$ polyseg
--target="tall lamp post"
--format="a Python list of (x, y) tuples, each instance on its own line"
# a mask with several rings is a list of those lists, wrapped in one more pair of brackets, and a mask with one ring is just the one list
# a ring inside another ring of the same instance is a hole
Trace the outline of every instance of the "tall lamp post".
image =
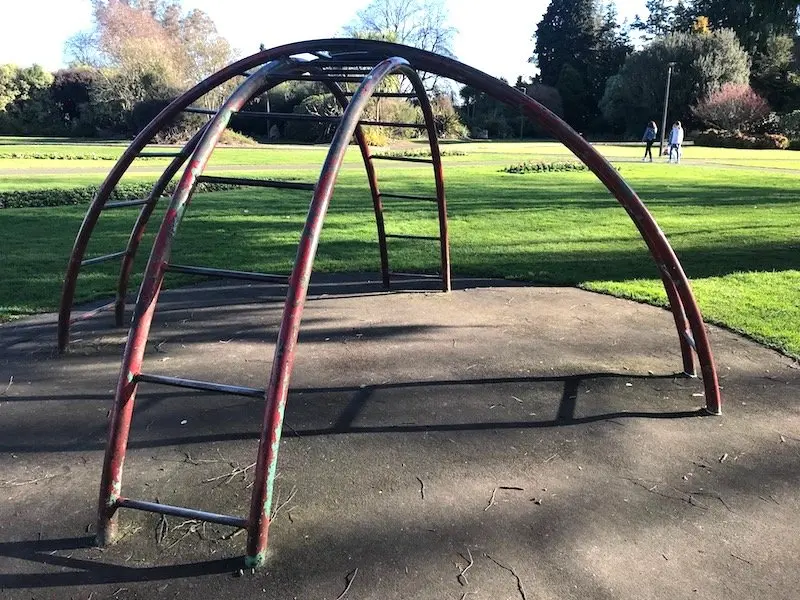
[(668, 62), (668, 72), (666, 82), (665, 96), (662, 123), (659, 151), (659, 156), (663, 156), (663, 153), (665, 142), (667, 119), (672, 71), (676, 63), (674, 62)]

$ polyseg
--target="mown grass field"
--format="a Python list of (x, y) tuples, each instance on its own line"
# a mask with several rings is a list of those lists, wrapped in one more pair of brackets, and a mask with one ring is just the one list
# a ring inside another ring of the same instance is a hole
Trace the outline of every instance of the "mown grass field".
[[(647, 204), (672, 243), (693, 284), (706, 319), (741, 332), (796, 357), (800, 351), (800, 152), (686, 148), (684, 165), (640, 164), (641, 147), (609, 144), (596, 146), (617, 166)], [(628, 216), (591, 173), (505, 174), (500, 168), (525, 160), (565, 160), (570, 152), (556, 143), (478, 143), (445, 144), (444, 149), (465, 154), (444, 157), (450, 221), (453, 266), (455, 274), (505, 277), (559, 285), (573, 285), (663, 306), (665, 298), (658, 274)], [(173, 260), (181, 263), (270, 272), (289, 272), (310, 196), (307, 192), (249, 189), (196, 196), (180, 231)], [(0, 318), (7, 319), (56, 308), (64, 268), (85, 207), (1, 209)], [(360, 158), (354, 147), (348, 155), (323, 233), (315, 269), (323, 271), (377, 270), (379, 263), (371, 203)], [(253, 148), (219, 148), (211, 162), (213, 172), (315, 181), (325, 153), (325, 148), (273, 146)], [(0, 190), (85, 186), (99, 183), (114, 163), (109, 160), (0, 159)], [(386, 220), (388, 232), (435, 235), (437, 224), (431, 204), (387, 199)], [(434, 190), (429, 166), (384, 161), (377, 166), (384, 191), (425, 194)], [(2, 138), (0, 152), (120, 155), (125, 145), (90, 145)], [(104, 213), (90, 247), (89, 256), (123, 249), (135, 214), (119, 210)], [(434, 243), (390, 239), (390, 263), (395, 270), (436, 270), (438, 258)], [(116, 272), (110, 264), (83, 270), (77, 291), (80, 301), (113, 295)], [(152, 158), (138, 163), (128, 180), (153, 180), (168, 161)], [(149, 249), (149, 237), (139, 258), (141, 267)]]

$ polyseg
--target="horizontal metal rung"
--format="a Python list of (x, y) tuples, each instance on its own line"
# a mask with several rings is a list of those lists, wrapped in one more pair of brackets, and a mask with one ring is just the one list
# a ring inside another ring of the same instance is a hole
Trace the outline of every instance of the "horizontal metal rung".
[(151, 200), (146, 198), (147, 199), (141, 199), (135, 200), (114, 202), (108, 203), (103, 206), (103, 210), (114, 209), (135, 206), (141, 206), (146, 204)]
[(441, 279), (441, 275), (415, 273), (401, 272), (390, 271), (389, 274), (390, 276), (401, 277), (417, 278), (436, 279)]
[[(337, 123), (341, 121), (341, 116), (321, 116), (309, 114), (256, 111), (241, 111), (234, 113), (238, 116), (252, 118), (267, 119), (287, 121), (308, 121), (326, 123)], [(408, 128), (425, 129), (427, 125), (420, 123), (408, 123), (384, 121), (363, 120), (358, 123), (365, 126), (379, 126), (401, 128)], [(206, 109), (198, 107), (187, 107), (183, 111), (191, 113), (214, 115), (218, 112), (213, 109)]]
[[(371, 95), (371, 97), (376, 98), (417, 98), (417, 94), (413, 93), (389, 92), (378, 92)], [(345, 91), (344, 90), (343, 95), (347, 96), (351, 96), (355, 94), (355, 92)]]
[(405, 194), (389, 193), (385, 193), (381, 192), (379, 195), (383, 198), (393, 198), (413, 200), (420, 200), (425, 201), (438, 202), (438, 198), (436, 197), (413, 195)]
[(175, 387), (242, 396), (249, 397), (263, 398), (266, 393), (263, 389), (250, 388), (246, 387), (195, 380), (185, 379), (176, 377), (164, 376), (141, 373), (135, 376), (135, 381), (164, 385)]
[(692, 348), (696, 351), (697, 351), (697, 349), (695, 341), (693, 337), (689, 331), (683, 331), (683, 336)]
[(184, 155), (180, 152), (150, 152), (146, 153), (142, 153), (138, 154), (136, 158), (171, 158), (178, 157)]
[(126, 498), (118, 498), (115, 505), (120, 508), (127, 508), (167, 515), (181, 517), (220, 524), (243, 529), (247, 527), (247, 520), (242, 518), (175, 506)]
[(128, 251), (124, 250), (123, 251), (117, 252), (88, 259), (86, 259), (81, 262), (81, 266), (87, 266), (107, 262), (125, 256)]
[(300, 75), (286, 76), (276, 75), (271, 78), (274, 79), (279, 79), (283, 81), (298, 81), (321, 82), (348, 83), (361, 83), (364, 78), (356, 77), (350, 77), (334, 75), (327, 77), (314, 75), (310, 76), (306, 75)]
[(386, 239), (387, 238), (412, 239), (417, 240), (422, 240), (439, 241), (440, 239), (439, 237), (433, 236), (407, 235), (409, 234), (385, 234)]
[(400, 156), (373, 155), (371, 158), (374, 159), (404, 162), (423, 163), (431, 164), (433, 159), (416, 157)]
[(388, 127), (401, 128), (406, 128), (427, 129), (426, 124), (422, 123), (404, 123), (400, 122), (378, 121), (360, 121), (359, 124), (361, 125), (376, 126)]
[(198, 182), (224, 184), (285, 189), (314, 191), (316, 184), (300, 182), (269, 180), (263, 180), (244, 178), (213, 176), (204, 175), (197, 178)]
[(166, 271), (195, 275), (216, 277), (274, 283), (288, 283), (288, 276), (249, 272), (193, 266), (168, 264), (164, 267)]

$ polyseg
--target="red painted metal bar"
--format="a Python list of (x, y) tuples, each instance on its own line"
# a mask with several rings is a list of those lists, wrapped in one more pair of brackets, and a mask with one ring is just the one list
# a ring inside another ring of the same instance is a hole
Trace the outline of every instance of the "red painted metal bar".
[(376, 66), (362, 84), (345, 111), (326, 158), (308, 214), (291, 277), (266, 395), (267, 402), (261, 433), (248, 523), (247, 564), (253, 567), (262, 565), (265, 561), (275, 476), (285, 408), (304, 304), (306, 299), (314, 260), (324, 219), (332, 196), (337, 176), (350, 140), (354, 134), (361, 114), (378, 85), (389, 75), (400, 72), (417, 81), (418, 76), (403, 58), (390, 58)]
[[(115, 322), (118, 328), (123, 325), (126, 299), (130, 277), (136, 255), (150, 218), (169, 183), (196, 147), (207, 125), (203, 125), (185, 145), (179, 154), (168, 166), (153, 186), (145, 204), (141, 210), (135, 222), (128, 240), (125, 257), (122, 262), (118, 278), (115, 302)], [(65, 345), (67, 339), (68, 331), (64, 337)], [(109, 203), (100, 209), (108, 208)], [(61, 331), (58, 337), (61, 343)]]
[[(355, 129), (355, 137), (364, 163), (371, 195), (376, 222), (376, 228), (378, 237), (380, 262), (383, 284), (385, 289), (389, 289), (390, 283), (388, 257), (382, 201), (375, 167), (372, 161), (372, 155), (361, 125)], [(345, 92), (334, 82), (328, 81), (326, 85), (342, 107), (343, 111), (347, 108), (349, 101)]]
[(291, 63), (283, 60), (269, 63), (260, 69), (238, 87), (207, 126), (178, 184), (157, 234), (140, 289), (125, 349), (110, 420), (109, 431), (101, 481), (98, 506), (97, 540), (100, 545), (113, 541), (116, 533), (115, 511), (121, 494), (121, 483), (124, 461), (137, 387), (137, 377), (140, 373), (149, 332), (163, 279), (165, 266), (169, 260), (173, 239), (190, 199), (197, 177), (206, 165), (220, 136), (226, 127), (233, 112), (237, 110), (262, 88), (267, 76)]
[(246, 519), (204, 511), (152, 502), (138, 500), (127, 498), (119, 498), (116, 503), (116, 508), (126, 508), (155, 513), (192, 519), (240, 528), (246, 528)]

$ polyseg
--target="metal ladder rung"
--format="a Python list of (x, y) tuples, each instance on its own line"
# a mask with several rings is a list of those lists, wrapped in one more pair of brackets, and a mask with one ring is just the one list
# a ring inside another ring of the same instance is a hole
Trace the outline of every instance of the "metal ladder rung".
[(110, 261), (125, 256), (128, 251), (124, 250), (122, 251), (113, 253), (96, 257), (91, 258), (81, 261), (81, 266), (88, 266), (102, 263)]
[(280, 75), (276, 75), (270, 78), (273, 79), (279, 79), (282, 81), (298, 81), (321, 82), (346, 83), (362, 83), (363, 78), (357, 77), (351, 77), (331, 75), (330, 77), (318, 76), (295, 75), (286, 77)]
[[(282, 120), (310, 121), (323, 122), (337, 122), (342, 119), (337, 116), (320, 116), (308, 114), (256, 111), (237, 111), (232, 114), (243, 117)], [(183, 110), (190, 113), (212, 115), (217, 114), (218, 110), (190, 106)]]
[(425, 201), (438, 202), (438, 197), (423, 196), (404, 194), (391, 193), (387, 193), (381, 192), (379, 195), (383, 198), (393, 198), (413, 200), (420, 200)]
[(405, 162), (422, 163), (432, 164), (432, 159), (416, 157), (398, 156), (374, 155), (370, 158), (374, 159)]
[(683, 332), (683, 336), (689, 344), (695, 351), (696, 353), (697, 349), (696, 344), (694, 339), (690, 332), (687, 330)]
[(141, 153), (136, 156), (136, 158), (172, 158), (182, 156), (182, 152), (168, 152), (164, 151), (162, 152), (155, 152)]
[(120, 208), (135, 206), (139, 206), (147, 204), (151, 200), (148, 198), (141, 199), (126, 201), (122, 201), (106, 203), (103, 207), (103, 210), (115, 209)]
[(414, 278), (437, 279), (441, 279), (441, 275), (437, 274), (431, 274), (413, 273), (405, 272), (389, 271), (389, 276), (400, 277)]
[(197, 179), (198, 182), (207, 183), (214, 183), (247, 186), (312, 191), (315, 189), (315, 184), (302, 182), (251, 179), (247, 178), (226, 177), (201, 175)]
[(243, 529), (247, 527), (247, 520), (243, 518), (225, 515), (153, 502), (144, 501), (126, 498), (118, 498), (115, 503), (116, 507), (121, 508), (127, 508), (160, 514), (181, 517), (220, 524)]
[(263, 282), (288, 284), (288, 276), (239, 271), (213, 268), (182, 265), (166, 264), (164, 270), (172, 272), (194, 275), (256, 281)]
[(403, 234), (385, 234), (386, 238), (411, 239), (415, 240), (438, 241), (441, 239), (437, 236), (426, 236)]
[[(417, 95), (414, 93), (390, 92), (377, 92), (371, 95), (372, 98), (417, 98)], [(343, 91), (343, 95), (348, 96), (353, 96), (356, 92), (347, 91)]]
[(240, 386), (180, 378), (176, 377), (140, 373), (133, 378), (137, 383), (140, 382), (150, 383), (195, 390), (221, 393), (249, 397), (263, 398), (265, 394), (265, 390)]

